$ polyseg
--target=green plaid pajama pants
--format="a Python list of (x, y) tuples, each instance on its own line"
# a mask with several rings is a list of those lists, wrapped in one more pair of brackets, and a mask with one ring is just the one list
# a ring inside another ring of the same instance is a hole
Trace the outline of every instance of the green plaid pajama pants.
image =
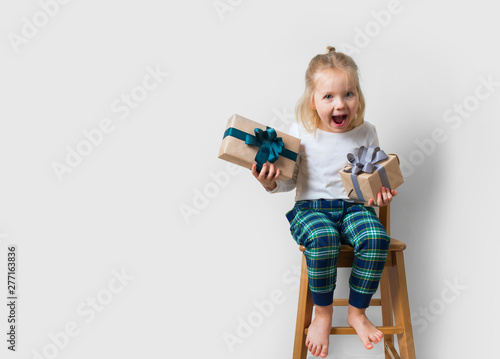
[(313, 302), (317, 305), (324, 306), (332, 304), (337, 274), (337, 259), (341, 244), (347, 244), (353, 247), (355, 256), (349, 281), (350, 293), (348, 303), (358, 308), (367, 308), (372, 296), (376, 292), (386, 260), (390, 239), (375, 213), (374, 209), (360, 204), (350, 203), (343, 200), (320, 200), (313, 201), (299, 201), (286, 216), (290, 223), (290, 231), (295, 241), (306, 248), (305, 253), (308, 270), (309, 284), (313, 297)]

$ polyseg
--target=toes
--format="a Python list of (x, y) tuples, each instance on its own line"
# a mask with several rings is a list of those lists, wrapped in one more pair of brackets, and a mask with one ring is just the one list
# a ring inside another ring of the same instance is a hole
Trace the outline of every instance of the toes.
[(317, 355), (315, 354), (316, 350), (316, 346), (314, 344), (310, 343), (308, 347), (308, 350), (312, 353), (310, 354)]
[(373, 343), (374, 341), (370, 336), (366, 336), (368, 337), (361, 339), (366, 349), (372, 349), (373, 347), (372, 341)]
[(374, 335), (370, 335), (368, 338), (371, 342), (376, 344), (377, 343), (380, 341), (377, 335), (378, 334), (373, 334)]
[[(382, 341), (384, 336), (384, 335), (382, 332), (378, 331), (374, 333), (373, 334), (368, 336), (368, 338), (372, 343), (376, 344)], [(365, 345), (366, 347), (366, 343), (364, 343)]]
[(323, 348), (320, 355), (322, 358), (326, 358), (328, 355), (328, 346), (323, 346)]
[(316, 348), (315, 356), (318, 356), (316, 357), (320, 356), (321, 352), (321, 347), (319, 344)]
[(384, 336), (384, 335), (381, 331), (377, 331), (374, 335), (377, 340), (377, 343), (383, 340)]
[(321, 356), (322, 358), (326, 358), (328, 355), (328, 345), (316, 345), (310, 342), (311, 341), (306, 341), (306, 346), (312, 355), (317, 356), (315, 357)]
[(383, 338), (382, 338), (379, 336), (374, 336), (372, 342), (375, 344), (379, 343)]
[(320, 347), (316, 346), (314, 346), (313, 349), (313, 351), (311, 351), (312, 354), (317, 357), (318, 355), (319, 357), (320, 351)]
[(308, 350), (312, 353), (310, 354), (317, 355), (315, 354), (316, 348), (312, 343), (308, 346)]

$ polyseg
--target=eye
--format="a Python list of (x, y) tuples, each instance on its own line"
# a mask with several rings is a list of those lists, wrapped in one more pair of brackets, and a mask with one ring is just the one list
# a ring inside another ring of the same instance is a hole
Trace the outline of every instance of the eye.
[(348, 92), (347, 92), (345, 96), (348, 98), (350, 98), (354, 96), (354, 93), (350, 91)]
[(332, 95), (328, 94), (324, 96), (324, 99), (331, 99), (334, 97)]

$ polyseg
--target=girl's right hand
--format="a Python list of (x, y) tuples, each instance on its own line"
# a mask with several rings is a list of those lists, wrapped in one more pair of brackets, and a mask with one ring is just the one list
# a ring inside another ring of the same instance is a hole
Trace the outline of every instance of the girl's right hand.
[(257, 167), (254, 163), (251, 170), (253, 175), (266, 189), (266, 190), (270, 191), (274, 190), (277, 186), (276, 181), (281, 173), (280, 169), (275, 170), (274, 164), (269, 164), (265, 163), (262, 167), (261, 171), (257, 173)]

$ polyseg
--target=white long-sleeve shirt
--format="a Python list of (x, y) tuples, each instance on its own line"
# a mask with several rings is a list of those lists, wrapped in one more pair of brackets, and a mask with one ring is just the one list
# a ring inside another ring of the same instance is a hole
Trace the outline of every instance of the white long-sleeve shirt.
[(348, 163), (347, 158), (348, 153), (358, 154), (358, 149), (362, 146), (379, 145), (375, 126), (365, 121), (362, 125), (343, 133), (332, 133), (317, 129), (316, 134), (307, 132), (303, 126), (296, 123), (293, 124), (290, 130), (290, 135), (301, 139), (299, 154), (292, 179), (285, 181), (277, 181), (277, 187), (271, 193), (290, 191), (296, 188), (295, 201), (325, 199), (348, 199), (339, 172)]

